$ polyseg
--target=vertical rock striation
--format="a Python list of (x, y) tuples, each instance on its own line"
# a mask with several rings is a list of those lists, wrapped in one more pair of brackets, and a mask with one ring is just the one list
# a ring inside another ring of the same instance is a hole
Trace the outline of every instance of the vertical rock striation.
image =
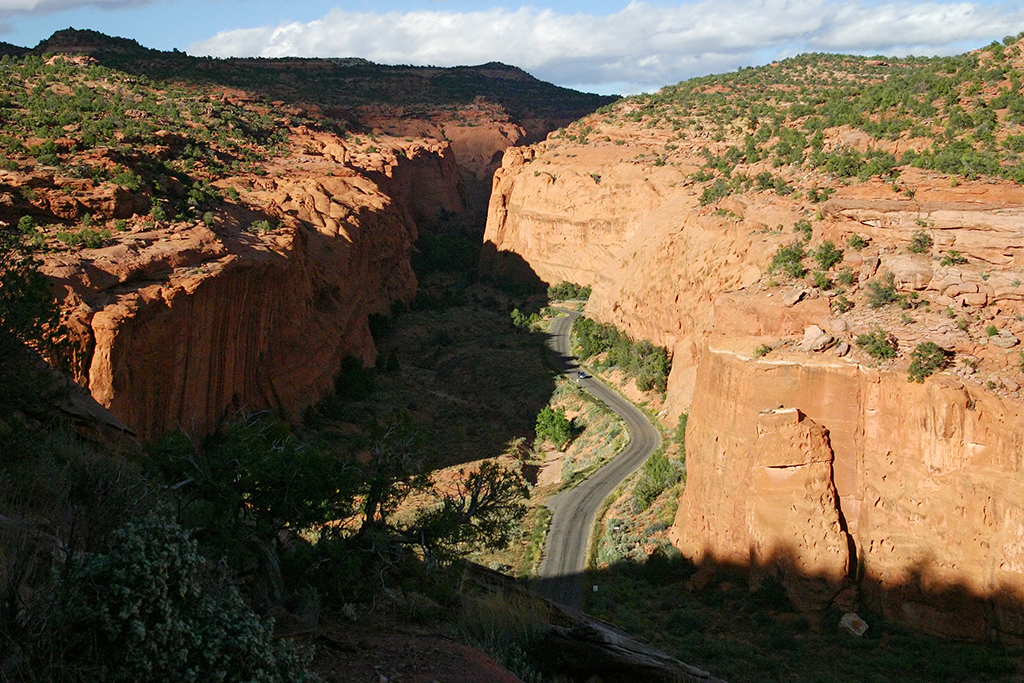
[(694, 559), (764, 567), (781, 562), (783, 577), (802, 576), (805, 580), (787, 585), (796, 605), (810, 609), (825, 607), (846, 582), (859, 585), (863, 605), (933, 634), (982, 640), (995, 631), (1006, 637), (1024, 637), (1019, 616), (1024, 593), (1021, 537), (1024, 484), (1020, 478), (1023, 418), (1019, 406), (968, 388), (949, 376), (923, 384), (908, 383), (903, 376), (842, 363), (771, 362), (755, 360), (724, 343), (708, 347), (702, 356), (687, 442), (688, 482), (674, 527), (677, 546)]
[[(367, 322), (369, 314), (387, 312), (393, 302), (413, 300), (417, 280), (409, 262), (418, 224), (442, 211), (457, 213), (466, 205), (460, 174), (445, 143), (398, 144), (377, 153), (350, 159), (342, 141), (322, 135), (307, 141), (306, 148), (320, 150), (315, 169), (292, 162), (288, 175), (224, 181), (243, 192), (232, 223), (211, 229), (201, 223), (135, 230), (120, 237), (116, 245), (50, 259), (45, 270), (62, 285), (82, 347), (78, 376), (97, 400), (145, 440), (177, 427), (196, 434), (207, 433), (232, 412), (274, 409), (292, 418), (329, 391), (344, 356), (354, 356), (371, 365), (377, 355)], [(246, 225), (262, 216), (280, 226), (267, 232), (245, 231)]]

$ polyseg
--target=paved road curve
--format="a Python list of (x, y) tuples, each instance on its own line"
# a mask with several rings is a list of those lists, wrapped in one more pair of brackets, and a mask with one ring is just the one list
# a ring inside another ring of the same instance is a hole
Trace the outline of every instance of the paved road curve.
[[(594, 377), (579, 380), (582, 387), (618, 414), (626, 424), (631, 437), (630, 442), (620, 454), (590, 477), (571, 490), (563, 492), (549, 499), (546, 504), (553, 514), (546, 544), (546, 551), (539, 570), (538, 588), (543, 595), (563, 605), (579, 608), (582, 597), (582, 573), (585, 567), (589, 538), (600, 506), (622, 481), (638, 469), (660, 443), (660, 434), (637, 408)], [(549, 341), (558, 369), (577, 379), (578, 367), (570, 351), (569, 332), (578, 312), (561, 311), (569, 315), (554, 320)]]

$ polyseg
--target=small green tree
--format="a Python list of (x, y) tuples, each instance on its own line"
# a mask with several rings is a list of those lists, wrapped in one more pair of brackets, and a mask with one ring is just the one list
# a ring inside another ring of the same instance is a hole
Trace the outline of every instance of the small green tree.
[(895, 303), (900, 300), (896, 290), (895, 276), (892, 272), (887, 271), (879, 278), (868, 282), (866, 286), (867, 290), (866, 295), (868, 299), (868, 304), (870, 308), (880, 308)]
[(674, 462), (668, 459), (663, 449), (659, 449), (646, 460), (641, 468), (639, 477), (634, 485), (631, 506), (636, 513), (646, 510), (661, 493), (678, 482), (681, 478), (681, 472)]
[(859, 251), (860, 250), (868, 246), (868, 241), (855, 232), (847, 238), (847, 243), (851, 248)]
[(418, 541), (424, 549), (436, 558), (450, 560), (469, 550), (475, 549), (502, 550), (519, 534), (519, 524), (528, 509), (523, 501), (529, 498), (529, 490), (521, 474), (489, 460), (481, 463), (477, 468), (463, 471), (452, 489), (446, 488), (443, 493), (434, 492), (439, 501), (436, 506), (421, 511), (411, 526), (405, 530), (405, 535)]
[(814, 271), (811, 275), (812, 282), (815, 287), (823, 290), (831, 288), (833, 283), (826, 273), (823, 271)]
[(925, 378), (946, 367), (949, 362), (951, 354), (933, 342), (925, 342), (917, 345), (911, 355), (912, 362), (908, 370), (908, 381), (922, 383)]
[(169, 435), (150, 449), (149, 465), (159, 472), (164, 480), (171, 483), (188, 482), (179, 490), (184, 510), (183, 517), (198, 529), (200, 538), (211, 552), (235, 561), (251, 552), (251, 542), (255, 540), (271, 549), (279, 547), (280, 532), (286, 529), (300, 531), (350, 516), (353, 512), (355, 495), (360, 482), (356, 468), (330, 451), (304, 444), (293, 434), (289, 424), (259, 415), (250, 415), (197, 446), (180, 433)]
[(908, 250), (914, 253), (923, 253), (931, 249), (933, 242), (932, 238), (927, 232), (920, 230), (912, 234), (910, 245), (908, 245)]
[(813, 255), (819, 266), (822, 271), (827, 271), (842, 260), (843, 256), (843, 250), (839, 249), (830, 241), (826, 239), (815, 251)]
[(860, 335), (856, 339), (856, 344), (862, 348), (872, 357), (878, 359), (887, 359), (895, 357), (897, 353), (896, 342), (886, 330), (878, 329), (872, 332)]
[(768, 272), (771, 273), (781, 270), (794, 279), (804, 277), (807, 271), (801, 262), (805, 256), (804, 246), (801, 242), (795, 241), (788, 245), (780, 246), (773, 256), (768, 268)]
[(572, 436), (572, 423), (566, 416), (563, 408), (553, 409), (549, 406), (545, 406), (537, 416), (536, 425), (537, 438), (549, 442), (558, 449), (563, 449)]

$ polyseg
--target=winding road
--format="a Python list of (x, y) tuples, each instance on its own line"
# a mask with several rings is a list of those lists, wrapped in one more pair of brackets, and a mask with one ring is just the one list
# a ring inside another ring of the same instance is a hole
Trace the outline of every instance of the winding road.
[(556, 367), (579, 381), (583, 388), (618, 414), (626, 424), (631, 438), (625, 450), (580, 484), (549, 499), (546, 504), (553, 514), (546, 543), (545, 554), (539, 569), (538, 589), (546, 597), (565, 606), (578, 608), (582, 600), (582, 584), (589, 542), (599, 508), (618, 485), (639, 468), (660, 443), (660, 434), (634, 405), (593, 377), (578, 379), (579, 366), (571, 353), (569, 335), (572, 325), (580, 313), (557, 309), (567, 315), (553, 320), (548, 344), (555, 357)]

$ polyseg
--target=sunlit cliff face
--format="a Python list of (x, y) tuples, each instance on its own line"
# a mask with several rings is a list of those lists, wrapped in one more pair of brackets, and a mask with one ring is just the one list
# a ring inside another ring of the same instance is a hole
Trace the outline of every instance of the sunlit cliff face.
[[(998, 59), (987, 51), (942, 65), (966, 75), (953, 96), (908, 95), (905, 106), (871, 101), (871, 93), (902, 92), (909, 73), (947, 83), (931, 63), (814, 64), (812, 58), (668, 88), (657, 96), (634, 98), (585, 119), (533, 148), (510, 151), (496, 177), (485, 240), (492, 246), (483, 268), (501, 270), (504, 255), (521, 257), (545, 281), (593, 284), (587, 314), (674, 350), (666, 421), (688, 410), (687, 484), (673, 532), (677, 546), (690, 558), (780, 571), (794, 602), (808, 610), (868, 608), (935, 633), (983, 640), (992, 629), (1013, 636), (1024, 583), (1016, 561), (1022, 498), (1016, 486), (1020, 425), (1019, 340), (1024, 333), (1021, 250), (1016, 227), (1024, 194), (1014, 180), (1017, 160), (1008, 147), (1024, 130), (1012, 115), (1010, 78), (967, 86)], [(851, 111), (831, 111), (828, 94), (853, 84), (865, 95), (845, 97)], [(895, 353), (876, 357), (862, 338), (880, 331)], [(954, 147), (979, 167), (957, 172), (945, 160)], [(921, 370), (919, 356), (929, 343), (945, 351), (940, 361)], [(991, 102), (1002, 109), (964, 123), (960, 112)], [(797, 266), (785, 268), (782, 249), (798, 252)], [(982, 141), (991, 130), (999, 153)], [(835, 264), (821, 256), (843, 250)]]

